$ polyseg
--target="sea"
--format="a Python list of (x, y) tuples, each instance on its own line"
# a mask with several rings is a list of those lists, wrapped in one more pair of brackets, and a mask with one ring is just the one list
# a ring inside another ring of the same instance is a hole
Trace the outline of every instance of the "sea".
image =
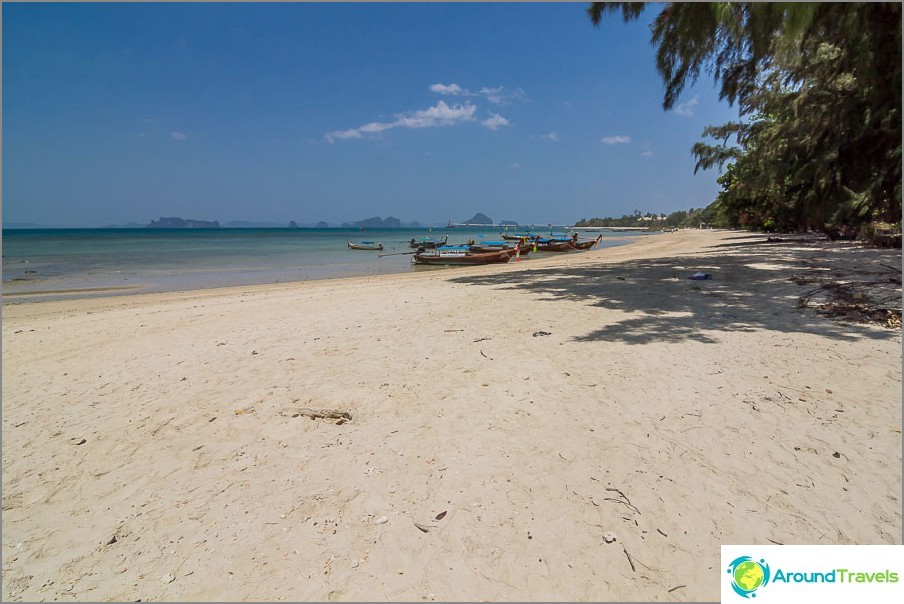
[[(438, 267), (415, 265), (411, 262), (411, 239), (448, 237), (449, 245), (501, 238), (499, 227), (445, 227), (433, 229), (270, 228), (160, 229), (148, 228), (2, 229), (2, 304), (48, 300), (190, 290), (420, 271), (459, 270), (455, 267)], [(620, 245), (646, 233), (604, 231), (601, 247)], [(385, 247), (382, 252), (348, 249), (347, 242), (378, 241)], [(595, 238), (600, 232), (577, 229), (581, 238)], [(557, 229), (556, 235), (571, 235)], [(534, 233), (549, 235), (549, 230)], [(523, 258), (526, 263), (535, 255)]]

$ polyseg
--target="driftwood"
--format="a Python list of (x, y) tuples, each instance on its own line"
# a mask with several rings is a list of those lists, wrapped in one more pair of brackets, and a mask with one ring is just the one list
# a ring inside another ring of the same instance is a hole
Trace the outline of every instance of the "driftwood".
[(333, 419), (337, 420), (337, 426), (352, 420), (352, 416), (349, 412), (330, 409), (321, 409), (299, 408), (298, 409), (288, 410), (285, 412), (293, 418), (303, 416), (313, 419)]

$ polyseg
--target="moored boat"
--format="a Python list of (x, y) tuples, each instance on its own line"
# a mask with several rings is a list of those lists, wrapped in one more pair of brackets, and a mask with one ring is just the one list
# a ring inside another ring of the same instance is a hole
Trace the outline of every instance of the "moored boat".
[(595, 240), (579, 241), (577, 232), (570, 238), (538, 238), (536, 244), (536, 251), (541, 252), (558, 252), (581, 251), (588, 250), (599, 243), (602, 238), (601, 233)]
[(440, 246), (431, 251), (419, 251), (413, 256), (412, 261), (417, 264), (440, 265), (479, 265), (495, 263), (506, 263), (519, 252), (518, 247), (501, 249), (487, 252), (472, 252), (468, 246)]
[(482, 241), (478, 243), (474, 243), (470, 245), (470, 251), (477, 253), (481, 253), (514, 248), (517, 244), (521, 257), (527, 254), (534, 248), (531, 239), (524, 243), (518, 243), (511, 241), (503, 240), (501, 241)]
[(375, 242), (369, 241), (364, 241), (357, 243), (347, 242), (348, 249), (357, 250), (377, 251), (381, 251), (384, 249), (382, 243)]
[(512, 234), (503, 232), (504, 233), (499, 233), (503, 240), (510, 241), (519, 241), (524, 242), (535, 238), (537, 236), (529, 232), (525, 233), (514, 233)]
[(442, 239), (436, 239), (427, 237), (417, 238), (412, 238), (409, 243), (411, 248), (418, 248), (423, 247), (427, 249), (431, 249), (445, 245), (448, 241), (448, 234)]

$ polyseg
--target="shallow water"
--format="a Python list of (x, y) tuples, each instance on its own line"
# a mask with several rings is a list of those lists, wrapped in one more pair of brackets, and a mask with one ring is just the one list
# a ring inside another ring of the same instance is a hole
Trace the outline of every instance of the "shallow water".
[[(470, 240), (499, 239), (499, 229), (476, 228), (406, 229), (354, 229), (223, 228), (219, 229), (3, 229), (3, 303), (39, 300), (186, 290), (404, 272), (417, 270), (411, 262), (409, 241), (413, 238), (449, 236), (449, 244), (464, 243)], [(374, 241), (383, 243), (383, 252), (349, 250), (348, 242)], [(618, 245), (637, 233), (604, 233), (602, 248)], [(596, 237), (597, 233), (585, 232), (581, 236)]]

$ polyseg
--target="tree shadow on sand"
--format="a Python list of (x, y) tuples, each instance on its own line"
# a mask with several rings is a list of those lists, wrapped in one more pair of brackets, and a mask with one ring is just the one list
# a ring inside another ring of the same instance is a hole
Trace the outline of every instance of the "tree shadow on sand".
[[(783, 333), (811, 333), (839, 340), (866, 338), (885, 340), (896, 337), (901, 331), (828, 318), (809, 308), (799, 308), (800, 301), (819, 283), (830, 281), (863, 283), (867, 295), (891, 295), (900, 310), (901, 250), (866, 249), (849, 244), (818, 242), (764, 242), (760, 246), (751, 241), (729, 248), (714, 246), (697, 255), (574, 266), (563, 266), (531, 269), (527, 261), (524, 270), (453, 278), (453, 283), (487, 286), (536, 294), (538, 303), (571, 300), (625, 313), (624, 317), (572, 338), (576, 341), (618, 341), (633, 344), (692, 341), (715, 344), (717, 331), (771, 331)], [(711, 274), (708, 280), (689, 280), (689, 276), (699, 271)]]

